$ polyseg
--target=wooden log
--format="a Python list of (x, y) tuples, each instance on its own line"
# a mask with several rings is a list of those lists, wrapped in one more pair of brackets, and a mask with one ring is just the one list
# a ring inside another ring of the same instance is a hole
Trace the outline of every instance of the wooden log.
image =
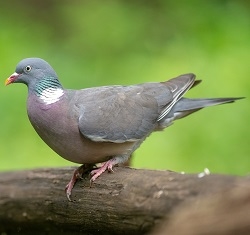
[(250, 235), (250, 190), (243, 187), (232, 187), (232, 189), (224, 192), (218, 193), (212, 196), (211, 195), (207, 196), (195, 198), (194, 200), (190, 200), (183, 204), (161, 222), (161, 225), (156, 227), (155, 230), (149, 235), (164, 235), (168, 234), (189, 235)]
[(0, 173), (0, 234), (105, 234), (145, 234), (149, 232), (165, 218), (170, 216), (172, 211), (180, 206), (181, 203), (194, 200), (200, 200), (205, 197), (210, 197), (223, 194), (226, 198), (226, 192), (233, 189), (246, 191), (250, 190), (250, 178), (224, 175), (205, 175), (199, 178), (197, 174), (183, 174), (167, 171), (142, 170), (123, 167), (116, 167), (113, 173), (104, 173), (101, 177), (96, 180), (91, 188), (89, 186), (89, 176), (84, 174), (84, 179), (78, 182), (73, 189), (72, 198), (73, 202), (68, 201), (64, 192), (64, 187), (68, 182), (73, 172), (73, 168), (62, 168), (38, 169), (32, 170)]

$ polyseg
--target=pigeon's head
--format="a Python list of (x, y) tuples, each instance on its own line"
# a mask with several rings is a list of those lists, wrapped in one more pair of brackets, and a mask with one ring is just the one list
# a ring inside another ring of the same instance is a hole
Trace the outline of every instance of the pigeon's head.
[(35, 85), (38, 81), (39, 82), (44, 79), (48, 78), (53, 79), (53, 78), (57, 80), (57, 76), (55, 72), (51, 66), (45, 61), (43, 59), (37, 58), (26, 58), (21, 61), (17, 64), (15, 72), (8, 78), (6, 80), (4, 85), (8, 85), (12, 83), (23, 83), (29, 86), (33, 84)]

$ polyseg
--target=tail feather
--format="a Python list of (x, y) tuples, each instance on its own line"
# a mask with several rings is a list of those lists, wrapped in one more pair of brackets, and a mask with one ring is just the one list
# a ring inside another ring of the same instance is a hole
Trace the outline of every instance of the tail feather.
[(196, 99), (182, 98), (173, 106), (171, 110), (166, 116), (164, 122), (168, 123), (173, 121), (187, 116), (203, 108), (211, 106), (229, 103), (235, 102), (237, 100), (245, 98), (243, 97), (239, 97), (235, 98), (232, 97), (228, 98), (204, 98)]
[(182, 98), (177, 102), (173, 108), (174, 111), (186, 111), (196, 109), (200, 109), (206, 107), (223, 104), (235, 102), (237, 100), (245, 98), (243, 97), (239, 97), (235, 98), (232, 97), (228, 98), (202, 98), (196, 99)]
[(215, 98), (202, 98), (194, 99), (186, 98), (182, 97), (188, 90), (198, 85), (202, 80), (195, 80), (195, 75), (190, 73), (191, 74), (185, 74), (178, 77), (162, 83), (162, 84), (166, 85), (171, 92), (173, 97), (171, 101), (167, 103), (159, 115), (157, 119), (158, 125), (156, 129), (163, 129), (168, 126), (171, 125), (174, 120), (182, 118), (187, 116), (197, 111), (206, 107), (223, 104), (230, 103), (245, 97), (241, 97)]

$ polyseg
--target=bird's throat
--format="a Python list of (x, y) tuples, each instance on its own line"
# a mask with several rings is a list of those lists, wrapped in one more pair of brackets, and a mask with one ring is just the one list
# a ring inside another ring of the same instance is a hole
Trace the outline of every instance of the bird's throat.
[(58, 89), (52, 88), (47, 88), (49, 89), (45, 89), (39, 97), (45, 104), (52, 104), (60, 100), (60, 99), (63, 95), (64, 94), (63, 89), (57, 88)]
[(64, 91), (60, 83), (57, 78), (51, 77), (47, 77), (38, 82), (35, 87), (35, 92), (38, 97), (46, 104), (52, 104), (60, 100), (64, 93)]

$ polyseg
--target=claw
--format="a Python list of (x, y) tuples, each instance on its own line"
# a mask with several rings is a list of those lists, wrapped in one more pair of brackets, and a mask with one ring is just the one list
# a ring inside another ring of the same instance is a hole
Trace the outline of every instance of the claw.
[(84, 164), (75, 170), (70, 181), (69, 182), (66, 186), (65, 188), (65, 192), (68, 200), (72, 202), (71, 198), (72, 190), (74, 186), (78, 179), (83, 179), (82, 176), (85, 173), (91, 169), (90, 175), (92, 176), (90, 180), (90, 187), (91, 187), (93, 182), (103, 173), (107, 170), (110, 172), (114, 172), (113, 170), (113, 166), (116, 164), (114, 160), (112, 159), (110, 159), (110, 160), (104, 163), (100, 168), (94, 169), (93, 170), (94, 165), (92, 164)]
[(67, 185), (66, 184), (65, 191), (66, 195), (68, 200), (71, 201), (72, 201), (70, 195), (71, 197), (72, 190), (74, 186), (78, 179), (83, 179), (82, 176), (82, 175), (88, 171), (93, 168), (93, 165), (88, 164), (84, 164), (82, 165), (74, 171), (73, 175), (72, 175), (71, 179)]
[(66, 195), (68, 200), (71, 201), (72, 201), (70, 197), (71, 196), (71, 192), (73, 188), (76, 181), (77, 180), (72, 179), (74, 178), (72, 177), (69, 183), (66, 185), (65, 190)]
[(107, 170), (110, 172), (114, 172), (113, 170), (113, 166), (116, 164), (113, 159), (111, 159), (109, 160), (103, 164), (100, 168), (92, 170), (90, 174), (92, 176), (90, 180), (90, 187), (91, 187), (94, 181), (103, 173)]
[(113, 165), (109, 165), (108, 167), (108, 171), (112, 173), (114, 172), (113, 167)]

